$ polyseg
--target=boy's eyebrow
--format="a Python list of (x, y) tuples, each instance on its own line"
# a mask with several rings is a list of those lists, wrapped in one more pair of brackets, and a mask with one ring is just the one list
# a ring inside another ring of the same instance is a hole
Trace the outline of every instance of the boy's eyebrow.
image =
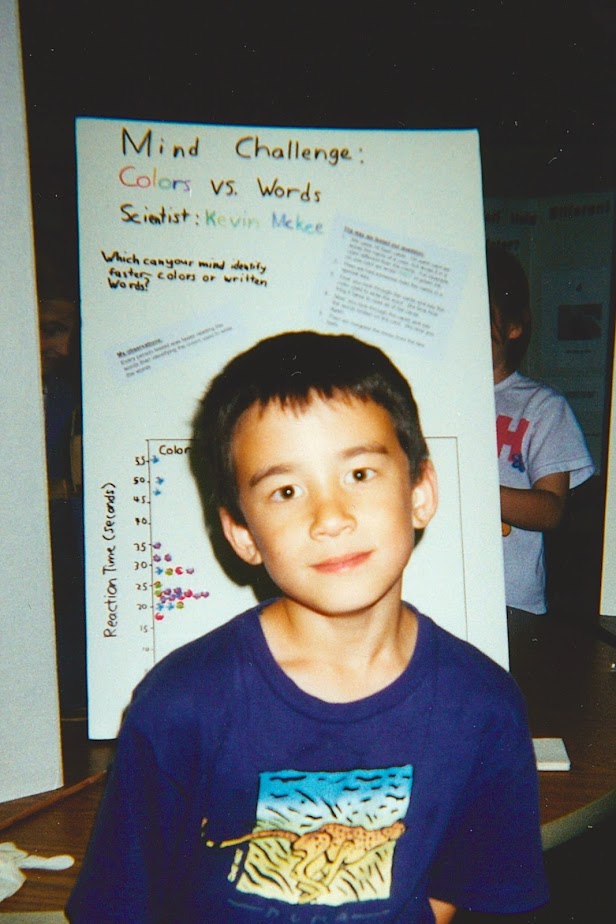
[(374, 454), (389, 455), (389, 450), (385, 445), (379, 442), (375, 441), (357, 445), (347, 449), (341, 454), (343, 459), (349, 459), (364, 454)]
[[(385, 445), (375, 441), (351, 447), (343, 451), (340, 455), (341, 459), (348, 460), (364, 454), (375, 454), (388, 455), (389, 451)], [(251, 488), (255, 486), (268, 477), (292, 474), (294, 470), (294, 466), (282, 463), (270, 466), (256, 471), (250, 478), (248, 483)]]
[(257, 471), (249, 478), (249, 486), (254, 487), (261, 481), (270, 476), (283, 475), (290, 474), (292, 470), (291, 466), (284, 464), (277, 464)]

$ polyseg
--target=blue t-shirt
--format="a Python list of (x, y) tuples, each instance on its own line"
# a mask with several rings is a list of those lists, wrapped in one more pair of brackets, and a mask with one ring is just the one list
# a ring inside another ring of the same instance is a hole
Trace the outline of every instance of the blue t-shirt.
[(66, 911), (72, 924), (187, 924), (281, 922), (332, 924), (355, 920), (412, 924), (433, 921), (428, 896), (480, 911), (514, 913), (535, 907), (547, 901), (540, 842), (536, 769), (522, 696), (510, 675), (484, 655), (418, 613), (418, 642), (408, 667), (390, 686), (364, 699), (345, 704), (327, 703), (302, 691), (276, 664), (266, 644), (256, 607), (205, 636), (173, 652), (149, 673), (136, 691), (122, 727), (114, 765), (85, 864)]

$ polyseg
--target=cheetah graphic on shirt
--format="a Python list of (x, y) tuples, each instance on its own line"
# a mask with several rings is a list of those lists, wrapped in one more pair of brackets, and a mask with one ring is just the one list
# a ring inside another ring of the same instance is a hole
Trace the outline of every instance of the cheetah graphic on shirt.
[(349, 902), (388, 898), (390, 894), (395, 843), (405, 834), (406, 825), (402, 820), (408, 810), (413, 774), (409, 765), (381, 770), (365, 770), (334, 773), (305, 773), (294, 771), (261, 774), (256, 823), (252, 831), (216, 841), (210, 837), (210, 827), (206, 818), (202, 822), (202, 836), (207, 849), (236, 847), (229, 877), (240, 891), (297, 904), (339, 905)]

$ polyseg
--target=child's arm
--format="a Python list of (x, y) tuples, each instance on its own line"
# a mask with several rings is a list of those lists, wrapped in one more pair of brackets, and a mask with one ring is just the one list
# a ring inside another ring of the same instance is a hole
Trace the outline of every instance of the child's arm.
[(147, 739), (130, 724), (130, 716), (123, 726), (112, 768), (81, 872), (66, 908), (66, 915), (71, 924), (111, 924), (115, 922), (129, 922), (133, 924), (154, 924), (166, 918), (165, 910), (173, 889), (172, 845), (178, 836), (178, 820), (182, 818), (185, 808), (183, 795), (161, 771)]
[(430, 898), (429, 902), (433, 912), (435, 920), (435, 924), (448, 924), (453, 918), (457, 910), (455, 906), (449, 903), (436, 899)]
[(562, 520), (569, 486), (569, 472), (558, 472), (539, 478), (530, 489), (520, 489), (500, 486), (501, 518), (507, 524), (526, 530), (543, 531), (556, 528)]

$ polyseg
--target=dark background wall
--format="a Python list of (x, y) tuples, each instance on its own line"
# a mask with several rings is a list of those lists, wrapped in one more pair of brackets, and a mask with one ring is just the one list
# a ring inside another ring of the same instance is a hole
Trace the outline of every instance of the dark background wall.
[(390, 128), (479, 128), (486, 195), (535, 195), (616, 188), (614, 155), (616, 135), (614, 44), (616, 37), (616, 8), (612, 0), (480, 0), (474, 3), (409, 2), (360, 5), (355, 3), (299, 4), (176, 2), (146, 4), (132, 0), (95, 4), (66, 0), (21, 0), (20, 6), (37, 250), (63, 265), (70, 277), (76, 277), (76, 240), (73, 119), (77, 115), (221, 123)]

